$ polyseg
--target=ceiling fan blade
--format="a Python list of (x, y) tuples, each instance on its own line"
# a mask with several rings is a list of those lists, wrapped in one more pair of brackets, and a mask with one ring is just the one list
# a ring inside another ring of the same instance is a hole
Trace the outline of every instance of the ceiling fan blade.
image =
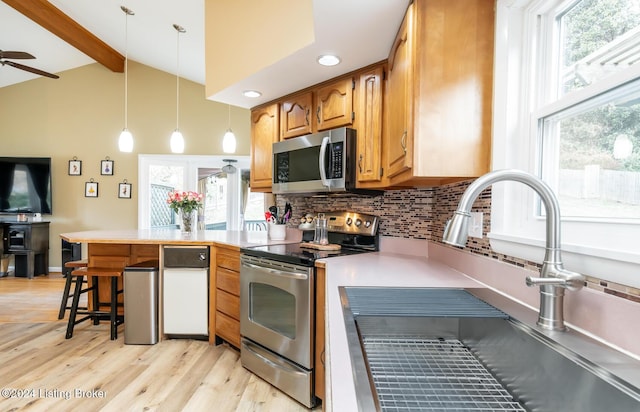
[(4, 51), (0, 50), (0, 59), (35, 59), (35, 57), (29, 53), (16, 51)]
[(3, 66), (5, 64), (10, 66), (36, 74), (47, 77), (55, 79), (57, 79), (60, 77), (57, 75), (53, 74), (34, 68), (17, 63), (4, 60), (6, 61), (2, 61)]

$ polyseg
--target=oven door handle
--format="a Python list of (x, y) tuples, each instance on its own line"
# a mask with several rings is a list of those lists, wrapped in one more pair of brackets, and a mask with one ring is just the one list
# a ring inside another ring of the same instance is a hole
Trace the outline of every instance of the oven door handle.
[(322, 185), (326, 187), (330, 187), (330, 183), (326, 176), (325, 163), (327, 152), (327, 147), (330, 141), (330, 136), (325, 136), (322, 140), (319, 156), (319, 167), (320, 177)]
[(278, 369), (288, 374), (306, 376), (306, 374), (292, 367), (286, 363), (281, 360), (274, 357), (249, 341), (244, 339), (243, 338), (242, 343), (243, 349), (245, 349), (258, 358), (262, 361), (274, 368)]
[(265, 267), (245, 262), (243, 261), (242, 266), (258, 270), (268, 272), (269, 274), (300, 280), (305, 280), (309, 278), (306, 274), (302, 274), (291, 272), (286, 272), (279, 270)]

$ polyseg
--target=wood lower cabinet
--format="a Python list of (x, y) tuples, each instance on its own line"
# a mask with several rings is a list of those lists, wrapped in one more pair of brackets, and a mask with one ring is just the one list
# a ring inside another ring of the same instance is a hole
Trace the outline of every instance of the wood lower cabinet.
[(216, 247), (215, 286), (215, 335), (236, 347), (240, 348), (240, 253), (239, 249), (229, 249), (221, 247)]
[[(146, 261), (159, 259), (159, 245), (131, 244), (107, 244), (89, 243), (87, 248), (88, 256), (88, 265), (95, 267), (116, 268), (123, 269), (127, 266)], [(99, 298), (100, 302), (110, 302), (110, 278), (98, 278), (99, 284)], [(124, 303), (123, 294), (118, 297), (120, 303)], [(122, 288), (123, 279), (120, 279), (118, 287)]]
[(321, 399), (325, 400), (325, 307), (326, 297), (325, 299), (326, 273), (324, 267), (316, 267), (316, 285), (315, 336), (315, 392), (315, 396)]
[(272, 153), (272, 145), (279, 140), (279, 117), (278, 104), (276, 103), (252, 110), (251, 115), (251, 163), (250, 184), (252, 192), (263, 191), (270, 192), (272, 185), (272, 172), (273, 168)]

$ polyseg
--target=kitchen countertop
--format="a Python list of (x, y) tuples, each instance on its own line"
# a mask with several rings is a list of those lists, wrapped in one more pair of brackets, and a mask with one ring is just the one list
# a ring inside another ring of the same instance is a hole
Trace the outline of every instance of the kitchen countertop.
[[(384, 237), (381, 241), (381, 252), (333, 258), (322, 260), (326, 267), (325, 348), (325, 411), (357, 411), (358, 407), (342, 308), (339, 293), (339, 286), (387, 287), (475, 288), (474, 294), (562, 347), (602, 369), (602, 373), (614, 376), (630, 388), (640, 388), (640, 360), (631, 353), (626, 353), (597, 335), (568, 323), (569, 330), (565, 332), (547, 331), (537, 326), (537, 308), (527, 305), (521, 298), (529, 295), (507, 293), (503, 290), (531, 293), (538, 299), (539, 291), (535, 288), (526, 288), (522, 270), (509, 265), (433, 244), (428, 246), (401, 239), (383, 243)], [(609, 306), (614, 306), (616, 310), (623, 308), (630, 316), (629, 325), (636, 319), (637, 307), (626, 301), (610, 302), (607, 295), (584, 290), (579, 293), (569, 294), (565, 303), (565, 313), (571, 313), (570, 298), (579, 300), (578, 308), (593, 318), (595, 307), (599, 313), (609, 312)], [(491, 276), (497, 276), (501, 289), (492, 284)], [(604, 298), (609, 305), (602, 306)], [(514, 290), (509, 284), (515, 282)]]
[(172, 244), (205, 245), (220, 244), (240, 248), (272, 244), (295, 243), (301, 241), (301, 232), (296, 229), (288, 229), (286, 240), (273, 241), (268, 239), (267, 231), (243, 231), (221, 230), (201, 230), (188, 235), (183, 234), (178, 230), (156, 229), (146, 230), (99, 230), (64, 233), (60, 234), (61, 239), (74, 243), (103, 243), (126, 244)]
[(374, 286), (391, 287), (478, 288), (484, 287), (480, 283), (440, 262), (424, 257), (384, 252), (377, 252), (341, 257), (336, 257), (323, 260), (326, 268), (326, 303), (325, 312), (326, 343), (325, 347), (326, 363), (326, 395), (324, 400), (326, 411), (357, 411), (358, 407), (355, 394), (353, 376), (341, 303), (338, 290), (338, 286)]

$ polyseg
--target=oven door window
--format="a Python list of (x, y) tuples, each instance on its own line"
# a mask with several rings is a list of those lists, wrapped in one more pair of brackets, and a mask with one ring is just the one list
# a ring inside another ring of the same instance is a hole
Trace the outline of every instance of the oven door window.
[(288, 292), (273, 286), (261, 283), (252, 282), (250, 285), (250, 298), (249, 317), (255, 323), (272, 330), (279, 334), (294, 340), (296, 336), (296, 301), (295, 296)]

